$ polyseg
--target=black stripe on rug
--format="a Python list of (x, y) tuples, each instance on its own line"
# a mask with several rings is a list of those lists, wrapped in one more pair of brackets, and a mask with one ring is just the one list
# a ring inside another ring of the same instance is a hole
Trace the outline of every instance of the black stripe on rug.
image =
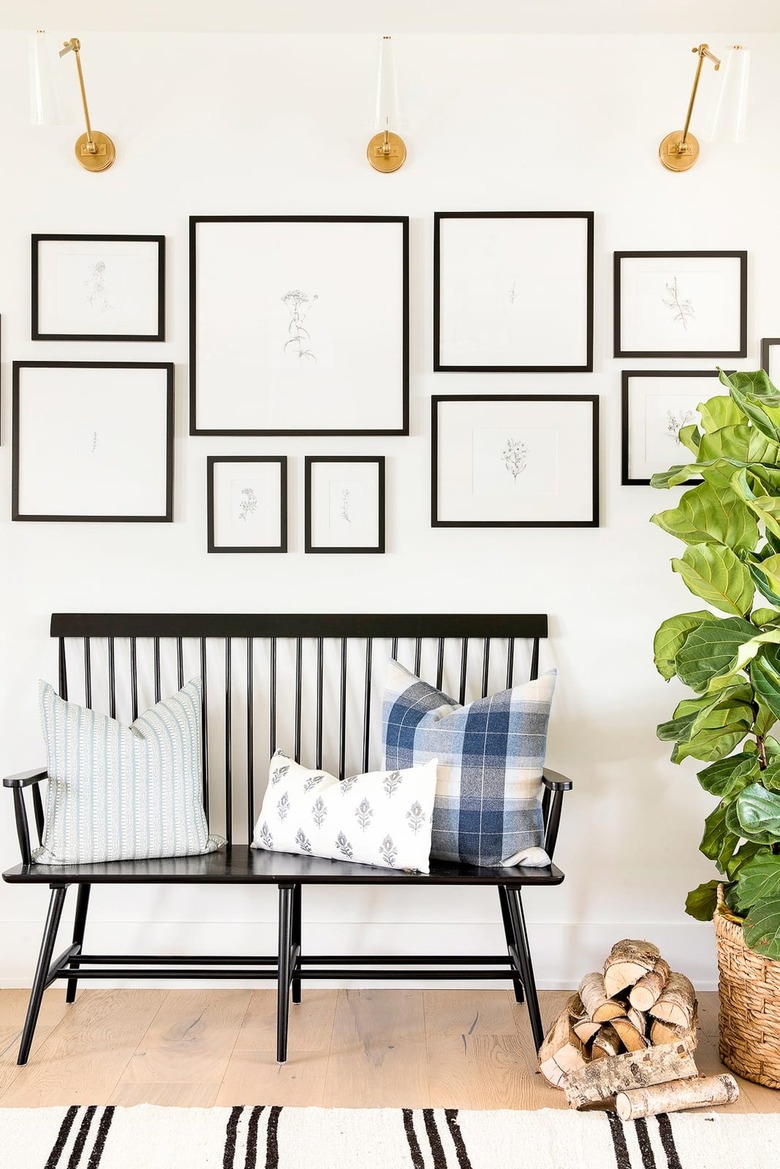
[(90, 1158), (87, 1165), (87, 1169), (98, 1169), (104, 1149), (109, 1129), (113, 1120), (115, 1110), (115, 1106), (107, 1106), (104, 1110), (99, 1124), (98, 1131)]
[(424, 1169), (424, 1163), (421, 1150), (414, 1130), (413, 1121), (413, 1110), (404, 1108), (402, 1111), (404, 1128), (407, 1139), (413, 1169)]
[(266, 1163), (266, 1169), (278, 1169), (279, 1161), (278, 1132), (279, 1119), (283, 1107), (275, 1106), (270, 1109), (267, 1130)]
[(460, 1127), (457, 1120), (458, 1110), (454, 1109), (446, 1109), (445, 1116), (452, 1140), (455, 1147), (459, 1169), (472, 1169), (471, 1161), (466, 1147)]
[(434, 1110), (429, 1107), (423, 1110), (424, 1123), (430, 1146), (433, 1159), (434, 1169), (447, 1169), (447, 1160), (438, 1130)]
[(68, 1109), (62, 1121), (58, 1135), (45, 1166), (45, 1169), (57, 1169), (62, 1152), (66, 1143), (72, 1127), (79, 1110), (78, 1106), (71, 1106)]
[(69, 1160), (67, 1169), (78, 1169), (79, 1163), (96, 1110), (96, 1106), (92, 1105), (87, 1108), (74, 1144), (74, 1146)]
[(670, 1119), (667, 1113), (661, 1113), (656, 1117), (658, 1124), (661, 1141), (668, 1164), (668, 1169), (682, 1169), (682, 1165), (676, 1148)]
[(223, 1155), (223, 1169), (234, 1169), (238, 1124), (244, 1107), (238, 1106), (234, 1106), (232, 1109), (226, 1125), (225, 1144)]
[(247, 1133), (246, 1153), (244, 1169), (256, 1169), (257, 1159), (257, 1143), (259, 1120), (265, 1106), (253, 1106), (251, 1113)]
[(617, 1169), (631, 1169), (631, 1162), (622, 1122), (614, 1111), (608, 1111), (606, 1114), (608, 1118), (614, 1149)]
[(640, 1117), (634, 1123), (644, 1169), (657, 1169), (655, 1157), (652, 1148), (646, 1119)]

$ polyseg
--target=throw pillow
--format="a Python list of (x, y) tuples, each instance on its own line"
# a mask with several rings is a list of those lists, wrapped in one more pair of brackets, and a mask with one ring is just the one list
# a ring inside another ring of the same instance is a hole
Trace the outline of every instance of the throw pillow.
[(174, 696), (156, 704), (128, 726), (102, 714), (62, 699), (48, 682), (39, 682), (41, 715), (47, 753), (49, 782), (43, 845), (32, 854), (39, 864), (60, 865), (200, 854), (215, 851), (225, 841), (209, 834), (202, 803), (201, 754), (202, 690), (200, 680), (192, 680)]
[(438, 757), (438, 775), (432, 834), (432, 857), (484, 866), (509, 866), (520, 863), (550, 864), (543, 850), (542, 777), (548, 720), (556, 676), (555, 671), (463, 707), (439, 690), (420, 680), (398, 663), (391, 660), (383, 701), (384, 767), (389, 770), (414, 766)]
[(326, 772), (307, 769), (277, 749), (271, 761), (269, 780), (251, 847), (344, 860), (384, 867), (429, 872), (432, 814), (436, 782), (436, 760), (422, 766), (356, 775), (341, 781)]

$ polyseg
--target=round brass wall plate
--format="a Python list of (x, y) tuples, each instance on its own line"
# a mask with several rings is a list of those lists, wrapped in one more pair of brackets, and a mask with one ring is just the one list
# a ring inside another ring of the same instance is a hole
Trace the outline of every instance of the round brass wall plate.
[[(400, 136), (392, 132), (380, 132), (372, 137), (367, 148), (367, 158), (373, 168), (383, 173), (390, 173), (399, 169), (404, 163), (407, 153), (405, 144)], [(386, 137), (389, 148), (388, 154), (384, 150)]]
[(114, 162), (116, 155), (115, 147), (111, 139), (100, 131), (92, 131), (92, 140), (97, 148), (95, 153), (89, 152), (86, 148), (88, 142), (87, 133), (80, 135), (75, 144), (75, 155), (82, 167), (92, 172), (99, 172), (108, 169)]
[(698, 159), (700, 151), (698, 140), (689, 132), (687, 136), (683, 152), (678, 151), (683, 137), (683, 131), (675, 131), (665, 136), (659, 147), (659, 154), (662, 164), (671, 171), (676, 172), (686, 171), (692, 167)]

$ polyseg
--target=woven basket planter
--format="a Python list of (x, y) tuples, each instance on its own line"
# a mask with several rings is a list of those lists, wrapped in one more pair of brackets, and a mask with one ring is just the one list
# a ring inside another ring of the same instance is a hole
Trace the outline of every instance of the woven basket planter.
[(725, 907), (721, 889), (714, 919), (719, 973), (719, 1054), (723, 1063), (746, 1080), (774, 1088), (780, 1088), (780, 961), (759, 956), (745, 945), (742, 925), (723, 914)]

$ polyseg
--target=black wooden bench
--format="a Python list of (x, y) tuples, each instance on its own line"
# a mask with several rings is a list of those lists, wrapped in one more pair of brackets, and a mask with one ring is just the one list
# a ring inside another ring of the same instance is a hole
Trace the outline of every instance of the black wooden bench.
[[(463, 703), (537, 675), (540, 639), (547, 637), (546, 615), (344, 615), (54, 614), (50, 634), (58, 639), (60, 695), (119, 718), (132, 717), (197, 674), (204, 680), (204, 802), (211, 830), (227, 837), (227, 847), (210, 855), (47, 867), (34, 863), (24, 792), (30, 788), (38, 840), (44, 831), (44, 808), (40, 787), (47, 774), (43, 768), (3, 779), (12, 792), (22, 863), (2, 874), (7, 883), (48, 885), (50, 900), (17, 1062), (27, 1063), (44, 990), (59, 978), (67, 980), (66, 1002), (73, 1002), (81, 979), (274, 979), (277, 983), (277, 1059), (286, 1061), (290, 997), (299, 1004), (303, 979), (511, 979), (518, 1003), (526, 999), (534, 1042), (538, 1050), (543, 1032), (520, 890), (558, 884), (565, 878), (557, 867), (492, 869), (432, 861), (429, 875), (248, 848), (256, 815), (256, 789), (265, 783), (268, 759), (277, 746), (319, 769), (335, 758), (338, 777), (361, 771), (376, 765), (382, 669), (390, 655)], [(373, 887), (492, 886), (498, 889), (507, 955), (309, 955), (302, 948), (304, 885), (357, 885)], [(92, 885), (276, 885), (278, 889), (278, 952), (272, 956), (234, 955), (89, 954), (83, 948)], [(545, 849), (553, 857), (564, 794), (572, 785), (567, 778), (546, 770), (544, 780)], [(66, 893), (72, 884), (78, 889), (72, 941), (57, 958), (53, 956)]]

